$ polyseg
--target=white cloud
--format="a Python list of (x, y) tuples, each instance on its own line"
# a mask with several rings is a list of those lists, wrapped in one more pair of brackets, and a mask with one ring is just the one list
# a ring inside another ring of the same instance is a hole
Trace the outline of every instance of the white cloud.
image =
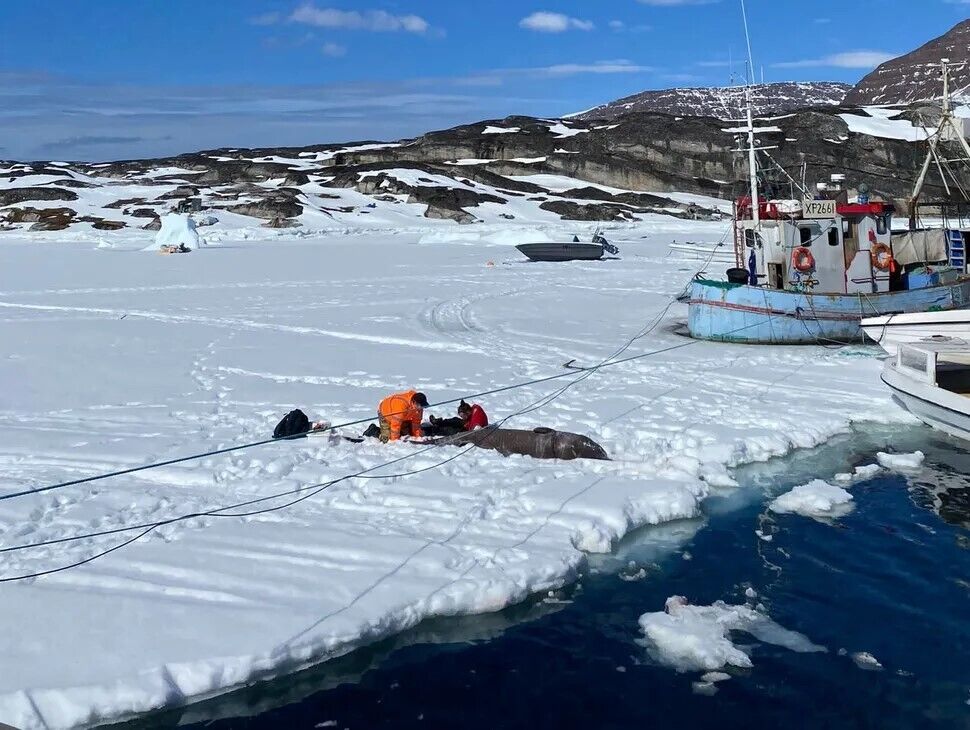
[(593, 30), (595, 26), (592, 22), (575, 18), (559, 13), (540, 11), (523, 18), (519, 23), (520, 27), (538, 32), (553, 33), (559, 33), (571, 30), (579, 30), (588, 31)]
[(608, 25), (611, 30), (617, 33), (637, 33), (648, 32), (652, 30), (652, 26), (646, 24), (628, 25), (620, 20), (611, 20)]
[(654, 71), (651, 67), (637, 65), (627, 60), (620, 59), (618, 60), (601, 61), (590, 64), (568, 63), (530, 69), (530, 71), (553, 76), (564, 76), (586, 74), (609, 74), (644, 73)]
[(395, 15), (382, 10), (348, 11), (331, 8), (317, 8), (313, 3), (307, 2), (300, 6), (289, 16), (289, 21), (321, 27), (380, 32), (396, 32), (401, 31), (422, 34), (427, 32), (430, 27), (429, 23), (421, 17), (413, 14)]
[(806, 59), (795, 61), (775, 63), (771, 65), (776, 68), (805, 68), (830, 67), (852, 69), (871, 69), (896, 57), (895, 54), (880, 51), (862, 50), (855, 50), (831, 55), (816, 59)]
[(346, 46), (331, 42), (327, 42), (322, 46), (321, 51), (324, 55), (331, 57), (341, 57), (346, 55), (347, 50)]

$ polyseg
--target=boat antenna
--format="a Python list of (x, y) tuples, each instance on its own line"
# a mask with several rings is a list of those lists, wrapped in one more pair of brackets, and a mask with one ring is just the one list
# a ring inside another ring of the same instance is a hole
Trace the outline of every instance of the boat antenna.
[[(965, 63), (952, 64), (949, 58), (942, 58), (940, 64), (933, 66), (940, 68), (943, 86), (942, 113), (937, 130), (932, 134), (928, 134), (928, 149), (926, 158), (915, 185), (910, 201), (910, 229), (915, 231), (917, 224), (917, 211), (920, 199), (930, 167), (935, 161), (942, 177), (943, 185), (949, 194), (950, 188), (939, 155), (940, 142), (956, 139), (962, 145), (962, 151), (966, 156), (961, 162), (970, 162), (970, 145), (965, 138), (962, 126), (957, 124), (954, 117), (950, 79), (951, 68), (963, 68)], [(951, 171), (954, 183), (967, 198), (967, 193)], [(942, 160), (948, 170), (950, 160)]]
[(756, 228), (760, 226), (760, 205), (757, 176), (756, 142), (754, 128), (752, 89), (754, 70), (753, 59), (746, 11), (745, 0), (740, 0), (748, 57), (748, 81), (745, 92), (747, 111), (748, 157), (751, 204), (753, 221)]

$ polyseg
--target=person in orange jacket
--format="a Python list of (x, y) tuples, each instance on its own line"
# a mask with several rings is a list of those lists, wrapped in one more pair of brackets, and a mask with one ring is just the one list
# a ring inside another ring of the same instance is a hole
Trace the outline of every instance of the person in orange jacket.
[(428, 407), (428, 400), (424, 393), (410, 390), (405, 392), (394, 394), (382, 400), (379, 406), (378, 413), (380, 432), (380, 440), (385, 443), (398, 440), (403, 436), (410, 436), (419, 438), (423, 436), (421, 425), (423, 418), (423, 410)]

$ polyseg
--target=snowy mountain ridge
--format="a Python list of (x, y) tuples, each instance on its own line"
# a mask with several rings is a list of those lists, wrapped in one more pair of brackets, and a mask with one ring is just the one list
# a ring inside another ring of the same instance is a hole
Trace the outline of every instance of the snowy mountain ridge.
[[(678, 88), (641, 92), (570, 116), (576, 119), (612, 119), (631, 112), (650, 112), (684, 116), (712, 117), (724, 120), (740, 120), (746, 114), (745, 88), (741, 86), (721, 87)], [(784, 82), (753, 85), (751, 91), (754, 113), (759, 116), (772, 116), (800, 110), (839, 106), (852, 87), (848, 84), (829, 82)]]
[[(179, 210), (199, 213), (200, 223), (242, 228), (293, 229), (294, 235), (313, 231), (516, 222), (529, 224), (567, 221), (630, 222), (657, 215), (696, 219), (718, 217), (721, 201), (731, 199), (746, 179), (744, 160), (737, 155), (737, 124), (709, 118), (679, 118), (664, 114), (634, 112), (609, 120), (510, 118), (480, 122), (429, 133), (413, 140), (267, 149), (220, 149), (160, 159), (104, 163), (22, 162), (0, 163), (0, 231), (96, 231), (99, 235), (126, 228), (158, 229), (162, 215)], [(808, 179), (818, 180), (849, 170), (849, 186), (864, 182), (887, 201), (904, 198), (923, 157), (918, 141), (926, 138), (909, 113), (835, 108), (782, 115), (761, 126), (761, 138), (776, 148), (772, 157), (793, 170), (809, 158)]]
[(965, 89), (970, 83), (970, 65), (960, 65), (970, 63), (970, 20), (964, 20), (945, 34), (932, 40), (915, 50), (882, 64), (864, 78), (846, 96), (845, 103), (855, 105), (894, 105), (931, 101), (941, 99), (942, 91), (939, 64), (942, 58), (948, 58), (954, 65), (952, 78), (954, 91)]

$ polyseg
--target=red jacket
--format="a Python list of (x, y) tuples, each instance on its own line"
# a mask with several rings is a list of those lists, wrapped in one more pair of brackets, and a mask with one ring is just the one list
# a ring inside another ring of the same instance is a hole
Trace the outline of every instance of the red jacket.
[(477, 428), (484, 428), (488, 426), (488, 418), (483, 408), (479, 405), (476, 404), (472, 406), (470, 418), (465, 423), (465, 431), (471, 431)]

